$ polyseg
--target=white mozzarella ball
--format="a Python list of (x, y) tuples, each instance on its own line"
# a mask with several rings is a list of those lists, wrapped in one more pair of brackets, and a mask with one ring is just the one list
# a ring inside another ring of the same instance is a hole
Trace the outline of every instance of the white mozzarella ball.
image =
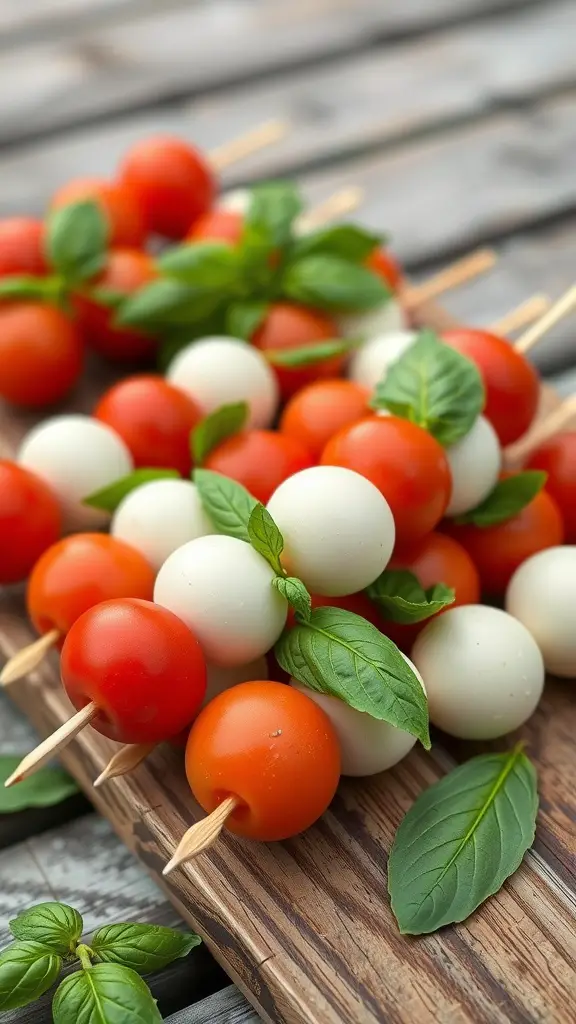
[(255, 428), (267, 427), (273, 419), (279, 402), (278, 386), (272, 369), (262, 354), (255, 348), (241, 340), (229, 337), (208, 337), (192, 343), (178, 353), (168, 368), (167, 377), (168, 381), (191, 396), (206, 416), (223, 405), (244, 401), (250, 406), (249, 426)]
[(342, 315), (336, 319), (341, 336), (368, 340), (388, 333), (404, 331), (408, 326), (408, 318), (397, 298), (392, 297), (387, 303), (367, 312)]
[(373, 338), (354, 352), (349, 363), (348, 374), (349, 378), (371, 391), (384, 377), (390, 366), (408, 350), (417, 338), (417, 333), (408, 331), (380, 335)]
[(395, 525), (388, 503), (370, 481), (351, 470), (342, 467), (318, 466), (298, 472), (283, 482), (272, 495), (267, 507), (283, 536), (285, 544), (283, 560), (289, 573), (302, 579), (311, 592), (329, 596), (341, 596), (358, 592), (375, 580), (386, 566), (391, 556), (395, 539)]
[(83, 505), (82, 500), (97, 491), (130, 474), (133, 470), (133, 459), (123, 440), (107, 425), (91, 417), (73, 414), (54, 417), (44, 421), (30, 431), (21, 444), (17, 457), (18, 462), (38, 475), (48, 483), (59, 498), (62, 506), (65, 531), (76, 531), (100, 528), (108, 522), (110, 517), (106, 512)]
[(446, 511), (446, 516), (457, 516), (477, 507), (493, 489), (498, 480), (502, 462), (502, 453), (497, 434), (492, 426), (484, 416), (479, 416), (466, 436), (445, 450), (452, 477), (452, 489), (450, 502)]
[(247, 664), (230, 667), (224, 667), (208, 663), (206, 667), (207, 673), (207, 685), (205, 697), (203, 703), (203, 707), (221, 693), (234, 686), (244, 682), (258, 680), (267, 680), (269, 676), (267, 659), (263, 656)]
[(247, 543), (227, 536), (213, 535), (190, 541), (172, 553), (161, 568), (156, 579), (153, 601), (173, 612), (186, 623), (199, 640), (207, 660), (217, 665), (228, 667), (246, 664), (264, 654), (274, 645), (285, 625), (288, 607), (286, 601), (271, 584), (276, 575), (266, 561)]
[[(322, 708), (330, 719), (337, 735), (341, 749), (341, 771), (344, 776), (369, 776), (390, 769), (406, 756), (416, 743), (416, 737), (407, 732), (351, 707), (339, 698), (312, 690), (292, 678), (290, 684), (305, 694)], [(424, 689), (423, 681), (418, 671), (406, 656), (402, 655), (417, 677)]]
[(515, 572), (509, 584), (506, 595), (506, 609), (528, 629), (541, 650), (546, 668), (552, 674), (563, 677), (576, 677), (576, 621), (574, 611), (576, 604), (576, 545), (554, 547), (541, 551), (525, 561)]
[(482, 605), (467, 605), (451, 609), (432, 619), (417, 638), (410, 656), (423, 677), (427, 692), (431, 722), (448, 733), (464, 739), (487, 740), (499, 737), (518, 728), (529, 718), (538, 704), (544, 685), (544, 666), (542, 656), (534, 639), (523, 624), (502, 610)]
[(192, 482), (181, 479), (158, 479), (142, 485), (127, 495), (114, 513), (110, 529), (112, 535), (130, 544), (141, 552), (157, 572), (171, 553), (189, 541), (215, 532), (213, 525), (204, 511), (197, 489)]
[(250, 206), (252, 195), (250, 189), (234, 189), (224, 193), (218, 198), (217, 205), (218, 209), (224, 210), (235, 213), (246, 214)]

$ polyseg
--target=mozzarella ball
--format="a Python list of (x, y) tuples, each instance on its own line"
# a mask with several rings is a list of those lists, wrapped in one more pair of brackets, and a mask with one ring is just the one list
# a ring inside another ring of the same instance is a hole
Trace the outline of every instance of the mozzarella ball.
[(380, 335), (373, 338), (354, 352), (349, 363), (348, 376), (357, 383), (372, 391), (384, 377), (389, 367), (407, 351), (417, 338), (416, 332), (405, 331)]
[(341, 336), (369, 340), (382, 335), (404, 331), (408, 326), (408, 319), (398, 299), (392, 297), (387, 303), (367, 312), (342, 315), (336, 319)]
[[(391, 768), (406, 756), (415, 745), (416, 737), (407, 732), (355, 709), (339, 698), (312, 690), (292, 678), (290, 683), (320, 706), (331, 720), (341, 746), (341, 771), (343, 775), (354, 776), (366, 776), (373, 775)], [(406, 656), (402, 655), (419, 680), (424, 689), (423, 681), (418, 671)]]
[(153, 568), (158, 571), (171, 553), (189, 541), (215, 532), (213, 525), (204, 511), (197, 488), (192, 482), (181, 479), (159, 479), (140, 486), (127, 495), (117, 508), (112, 520), (110, 531), (117, 538), (123, 540), (139, 550)]
[(497, 434), (492, 426), (484, 416), (479, 416), (466, 436), (445, 450), (452, 477), (452, 490), (450, 502), (446, 511), (446, 516), (457, 516), (477, 507), (493, 489), (498, 481), (502, 460), (502, 453)]
[(329, 596), (344, 596), (362, 590), (378, 577), (390, 560), (395, 540), (395, 525), (388, 503), (370, 481), (349, 469), (330, 466), (317, 466), (297, 473), (287, 479), (276, 489), (267, 506), (284, 538), (283, 562), (289, 574), (299, 577), (313, 593)]
[(168, 368), (167, 379), (194, 399), (206, 416), (223, 405), (244, 401), (248, 403), (250, 411), (248, 425), (254, 428), (267, 427), (273, 419), (279, 402), (278, 386), (273, 372), (267, 361), (258, 350), (241, 340), (229, 337), (208, 337), (192, 343), (178, 353)]
[(285, 625), (288, 607), (286, 601), (271, 584), (276, 575), (266, 561), (246, 542), (227, 536), (213, 535), (199, 538), (183, 545), (170, 555), (158, 573), (154, 593), (154, 601), (173, 612), (186, 623), (198, 639), (207, 660), (217, 665), (227, 667), (242, 665), (262, 656), (274, 645)]
[(515, 572), (508, 586), (505, 602), (507, 611), (517, 619), (528, 629), (541, 650), (546, 669), (558, 677), (576, 677), (576, 621), (574, 611), (576, 604), (576, 546), (558, 546), (541, 551), (525, 561)]
[(17, 457), (19, 463), (34, 472), (49, 484), (61, 502), (65, 531), (84, 531), (104, 526), (110, 519), (109, 513), (82, 505), (83, 499), (131, 473), (134, 467), (131, 455), (123, 440), (107, 425), (91, 417), (80, 415), (61, 415), (44, 421), (30, 431), (21, 444)]
[(241, 214), (243, 215), (247, 213), (252, 199), (252, 192), (248, 189), (234, 189), (224, 193), (218, 198), (217, 207), (219, 209)]
[(206, 664), (207, 676), (207, 685), (205, 697), (203, 703), (203, 707), (222, 692), (234, 686), (244, 682), (256, 680), (266, 680), (269, 676), (267, 659), (263, 656), (247, 664), (227, 668), (209, 663)]
[(411, 656), (423, 678), (427, 693), (431, 722), (446, 732), (463, 739), (480, 740), (494, 739), (518, 728), (529, 718), (538, 704), (544, 685), (544, 666), (542, 656), (534, 639), (523, 624), (502, 610), (482, 605), (466, 605), (451, 609), (432, 619), (417, 637)]

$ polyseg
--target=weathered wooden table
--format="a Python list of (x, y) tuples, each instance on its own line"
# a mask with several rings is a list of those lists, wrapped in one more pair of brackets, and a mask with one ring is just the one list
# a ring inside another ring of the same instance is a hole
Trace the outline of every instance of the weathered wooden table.
[[(226, 185), (277, 175), (297, 175), (310, 199), (321, 199), (343, 184), (360, 184), (367, 192), (359, 216), (373, 227), (390, 231), (396, 251), (416, 277), (483, 242), (496, 246), (500, 255), (499, 269), (450, 297), (449, 310), (471, 323), (488, 323), (537, 290), (557, 295), (576, 277), (576, 63), (574, 59), (576, 12), (573, 0), (202, 0), (0, 0), (0, 215), (40, 210), (56, 186), (72, 175), (109, 173), (126, 144), (150, 131), (178, 132), (209, 148), (270, 117), (288, 117), (293, 130), (281, 144), (238, 166), (226, 177)], [(552, 695), (565, 714), (555, 727), (541, 714), (531, 730), (531, 742), (549, 763), (541, 834), (528, 868), (487, 915), (502, 940), (498, 949), (479, 925), (453, 935), (450, 947), (427, 940), (426, 971), (434, 964), (434, 977), (425, 978), (417, 944), (404, 939), (378, 964), (362, 963), (364, 918), (358, 912), (350, 938), (351, 970), (361, 993), (363, 976), (375, 969), (411, 977), (404, 1017), (393, 1004), (370, 1009), (370, 1020), (448, 1024), (473, 1021), (553, 1024), (574, 1021), (576, 1000), (574, 960), (576, 869), (574, 767), (567, 762), (576, 722), (567, 686)], [(58, 808), (0, 817), (0, 940), (8, 942), (7, 921), (21, 907), (47, 898), (67, 900), (83, 912), (88, 929), (122, 918), (177, 924), (178, 915), (106, 823), (79, 796)], [(258, 1019), (203, 946), (158, 976), (152, 984), (162, 1011), (175, 1024), (237, 1024)], [(564, 394), (576, 390), (576, 327), (572, 319), (534, 351), (535, 362)], [(30, 728), (3, 696), (0, 705), (0, 751), (23, 752), (35, 742)], [(9, 1024), (50, 1021), (49, 1004), (3, 1016)], [(267, 1007), (270, 1020), (292, 1020), (278, 1003)], [(0, 615), (9, 615), (16, 599), (5, 593)], [(330, 885), (330, 864), (321, 870), (323, 885)], [(442, 1002), (429, 994), (444, 985)], [(406, 794), (412, 789), (409, 769), (404, 780)], [(546, 991), (554, 978), (554, 1000)], [(347, 927), (345, 914), (334, 928)]]

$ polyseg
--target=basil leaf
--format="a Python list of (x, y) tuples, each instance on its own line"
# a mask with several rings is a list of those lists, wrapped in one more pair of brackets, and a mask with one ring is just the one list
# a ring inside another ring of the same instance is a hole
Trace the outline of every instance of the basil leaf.
[(58, 767), (45, 767), (15, 786), (6, 789), (3, 784), (19, 765), (22, 759), (21, 755), (0, 755), (0, 813), (12, 813), (35, 807), (51, 807), (62, 802), (79, 791), (77, 784), (64, 770)]
[(158, 330), (175, 326), (187, 326), (210, 316), (215, 310), (222, 299), (222, 293), (200, 294), (196, 288), (174, 278), (161, 278), (152, 282), (126, 298), (116, 312), (115, 322), (117, 326), (153, 330)]
[(227, 310), (225, 331), (229, 336), (249, 341), (265, 319), (269, 309), (269, 303), (254, 301), (239, 301), (230, 305)]
[(56, 991), (52, 1006), (54, 1024), (125, 1024), (129, 1021), (135, 1024), (161, 1024), (162, 1019), (148, 986), (135, 972), (121, 965), (109, 963), (100, 963), (88, 969), (79, 971), (66, 978)]
[(257, 185), (251, 189), (251, 201), (245, 216), (245, 223), (247, 228), (253, 226), (265, 228), (271, 243), (275, 247), (282, 247), (290, 240), (292, 225), (295, 219), (304, 207), (298, 187), (293, 182), (275, 181)]
[(159, 259), (158, 264), (162, 273), (175, 277), (194, 287), (200, 292), (228, 291), (238, 284), (240, 277), (240, 262), (237, 251), (231, 245), (219, 242), (205, 242), (183, 244), (169, 250)]
[(399, 569), (397, 570), (384, 570), (380, 577), (366, 589), (367, 595), (382, 611), (386, 619), (403, 624), (410, 624), (422, 621), (436, 614), (455, 601), (455, 590), (440, 582), (425, 590), (421, 585), (415, 575), (407, 570)]
[(295, 301), (324, 310), (339, 312), (349, 312), (369, 310), (384, 303), (391, 296), (391, 292), (381, 279), (369, 270), (340, 257), (325, 255), (309, 255), (290, 265), (285, 272), (282, 286), (284, 294)]
[(126, 298), (126, 293), (113, 288), (97, 285), (87, 289), (89, 298), (98, 304), (114, 311), (118, 310)]
[(0, 300), (39, 300), (50, 301), (57, 298), (57, 294), (61, 289), (61, 282), (57, 279), (50, 277), (42, 278), (29, 275), (11, 275), (0, 280)]
[(209, 470), (195, 469), (193, 475), (193, 480), (197, 487), (203, 507), (218, 532), (249, 542), (248, 525), (252, 511), (258, 502), (243, 486), (221, 474)]
[(455, 523), (464, 524), (470, 523), (479, 527), (484, 528), (504, 522), (519, 514), (536, 496), (546, 484), (547, 472), (538, 470), (527, 470), (506, 477), (498, 482), (493, 490), (480, 505), (455, 519)]
[(37, 941), (18, 941), (13, 943), (0, 953), (0, 1010), (5, 1011), (25, 1006), (37, 999), (48, 990), (57, 978), (62, 966), (62, 959)]
[(337, 224), (308, 233), (294, 241), (291, 252), (293, 257), (299, 259), (306, 255), (329, 255), (341, 257), (355, 263), (363, 263), (377, 247), (385, 244), (386, 238), (382, 235), (374, 234), (361, 227), (351, 224)]
[(116, 510), (124, 498), (134, 490), (148, 482), (160, 479), (173, 478), (180, 478), (178, 471), (173, 469), (152, 468), (136, 469), (131, 473), (83, 499), (83, 504), (112, 513)]
[(192, 933), (185, 933), (163, 926), (144, 924), (123, 923), (103, 926), (94, 933), (90, 942), (91, 951), (103, 962), (121, 964), (141, 974), (146, 974), (162, 969), (175, 960), (186, 956), (192, 949), (201, 943), (200, 937)]
[(88, 279), (96, 275), (103, 269), (106, 262), (109, 236), (109, 227), (106, 216), (98, 203), (91, 200), (85, 200), (65, 206), (50, 213), (47, 220), (46, 249), (49, 262), (66, 280), (76, 282)]
[(274, 571), (280, 576), (285, 575), (280, 559), (284, 546), (284, 541), (281, 533), (269, 512), (262, 504), (258, 503), (252, 510), (248, 523), (248, 533), (249, 541), (254, 549), (265, 558)]
[(160, 370), (165, 373), (173, 359), (181, 350), (197, 339), (213, 336), (219, 336), (225, 333), (224, 327), (225, 321), (223, 310), (213, 310), (210, 315), (192, 323), (188, 323), (184, 325), (170, 325), (162, 329), (162, 337), (157, 350), (157, 363)]
[(244, 428), (248, 419), (249, 409), (247, 402), (239, 402), (222, 406), (204, 418), (191, 433), (191, 447), (194, 463), (201, 466), (206, 458), (215, 447)]
[(391, 364), (383, 380), (377, 385), (372, 406), (376, 408), (386, 408), (395, 415), (408, 419), (427, 430), (443, 445), (454, 444), (468, 433), (484, 407), (485, 395), (482, 379), (476, 366), (467, 358), (443, 343), (433, 331), (423, 330), (415, 341), (400, 358)]
[(299, 579), (295, 577), (286, 577), (282, 575), (274, 578), (272, 584), (287, 601), (294, 610), (298, 616), (306, 622), (310, 621), (311, 613), (311, 597), (303, 582)]
[(534, 839), (538, 801), (536, 771), (519, 745), (509, 753), (481, 755), (460, 766), (420, 795), (399, 826), (388, 861), (388, 878), (393, 910), (402, 932), (413, 934), (429, 933), (445, 925), (465, 920), (486, 898), (499, 890), (504, 882), (517, 868)]
[(338, 697), (354, 708), (416, 736), (426, 748), (430, 748), (427, 701), (419, 680), (394, 644), (371, 624), (356, 614), (332, 607), (320, 607), (312, 611), (309, 621), (284, 631), (274, 649), (277, 660), (284, 670), (312, 689)]
[(356, 347), (356, 341), (342, 338), (304, 345), (288, 349), (269, 349), (264, 354), (272, 365), (284, 367), (302, 367), (317, 364), (347, 353)]
[(17, 939), (26, 940), (33, 940), (46, 946), (52, 951), (63, 956), (73, 952), (82, 934), (83, 926), (83, 920), (80, 914), (74, 908), (59, 902), (46, 902), (34, 906), (22, 912), (14, 919), (9, 922), (9, 926), (12, 933)]

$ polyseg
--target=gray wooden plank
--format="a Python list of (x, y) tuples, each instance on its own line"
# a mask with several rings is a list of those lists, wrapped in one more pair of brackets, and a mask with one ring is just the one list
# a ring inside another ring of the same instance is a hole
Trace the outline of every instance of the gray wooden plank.
[(167, 1024), (257, 1024), (260, 1019), (253, 1009), (248, 1003), (238, 989), (233, 986), (228, 987), (185, 1009), (168, 1018)]

